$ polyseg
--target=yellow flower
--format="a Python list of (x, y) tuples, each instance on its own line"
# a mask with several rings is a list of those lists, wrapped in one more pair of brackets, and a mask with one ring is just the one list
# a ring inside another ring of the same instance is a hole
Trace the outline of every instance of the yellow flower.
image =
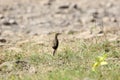
[(97, 61), (93, 64), (92, 71), (96, 71), (96, 68), (99, 66), (107, 65), (108, 63), (104, 60), (107, 58), (107, 54), (102, 55), (104, 56), (100, 56), (95, 60)]

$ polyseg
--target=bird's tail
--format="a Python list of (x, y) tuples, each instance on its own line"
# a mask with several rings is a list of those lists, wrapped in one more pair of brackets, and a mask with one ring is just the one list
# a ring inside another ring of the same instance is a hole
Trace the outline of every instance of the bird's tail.
[(53, 56), (54, 56), (56, 52), (56, 48), (53, 52)]

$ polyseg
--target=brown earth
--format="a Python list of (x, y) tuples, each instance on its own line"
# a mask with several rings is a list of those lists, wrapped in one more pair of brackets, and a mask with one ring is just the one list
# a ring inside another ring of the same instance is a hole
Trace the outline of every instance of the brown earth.
[(15, 42), (22, 39), (27, 38), (30, 36), (36, 36), (40, 37), (42, 35), (50, 34), (54, 32), (60, 32), (66, 34), (73, 34), (69, 36), (79, 38), (89, 38), (100, 34), (104, 32), (107, 33), (111, 32), (112, 39), (114, 39), (113, 36), (114, 36), (116, 40), (118, 38), (120, 33), (119, 29), (120, 13), (120, 1), (118, 0), (91, 0), (93, 1), (87, 0), (0, 0), (0, 39), (6, 39), (8, 43), (11, 42)]

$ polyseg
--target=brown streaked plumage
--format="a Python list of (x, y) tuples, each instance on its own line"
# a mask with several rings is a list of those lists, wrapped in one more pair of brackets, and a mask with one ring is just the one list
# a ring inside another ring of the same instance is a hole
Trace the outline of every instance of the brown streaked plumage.
[(56, 33), (55, 35), (55, 39), (53, 40), (53, 44), (52, 48), (54, 49), (53, 53), (53, 57), (54, 56), (59, 45), (58, 35), (60, 35), (60, 33)]

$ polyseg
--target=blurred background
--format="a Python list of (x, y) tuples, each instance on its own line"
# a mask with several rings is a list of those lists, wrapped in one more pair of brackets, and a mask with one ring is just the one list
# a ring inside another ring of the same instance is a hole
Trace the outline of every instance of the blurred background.
[(120, 0), (0, 0), (0, 37), (2, 38), (6, 38), (10, 40), (17, 40), (21, 37), (25, 35), (29, 35), (30, 36), (44, 34), (49, 34), (53, 32), (59, 32), (68, 33), (72, 31), (79, 31), (77, 32), (89, 31), (90, 33), (94, 33), (90, 31), (95, 28), (94, 32), (99, 33), (101, 33), (102, 28), (105, 28), (109, 30), (119, 31), (120, 10)]

